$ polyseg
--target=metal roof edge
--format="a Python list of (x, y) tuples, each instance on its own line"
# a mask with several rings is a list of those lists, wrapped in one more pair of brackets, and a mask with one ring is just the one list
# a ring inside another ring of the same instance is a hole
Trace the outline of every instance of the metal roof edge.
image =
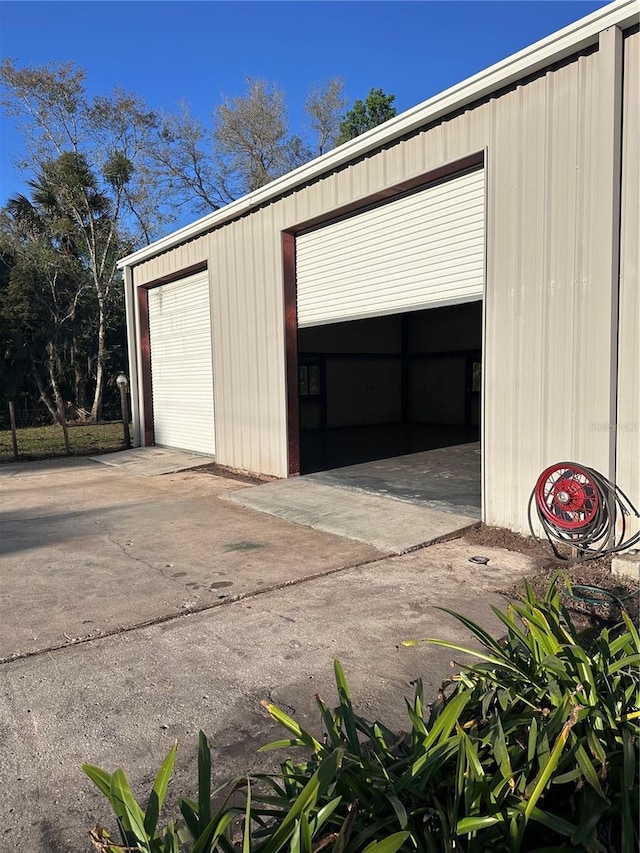
[(612, 26), (625, 29), (638, 21), (640, 10), (639, 0), (616, 0), (602, 8), (487, 68), (402, 113), (385, 123), (289, 172), (257, 190), (155, 241), (118, 261), (118, 268), (135, 265), (190, 240), (267, 202), (271, 199), (308, 182), (426, 124), (510, 84), (588, 47), (595, 42), (600, 32)]

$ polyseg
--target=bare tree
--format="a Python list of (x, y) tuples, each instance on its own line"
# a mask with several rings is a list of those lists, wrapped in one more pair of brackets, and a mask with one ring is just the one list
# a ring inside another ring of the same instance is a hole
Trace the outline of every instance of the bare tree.
[(235, 186), (238, 193), (251, 192), (299, 165), (310, 158), (310, 152), (298, 136), (289, 136), (289, 125), (284, 95), (280, 89), (262, 80), (248, 79), (246, 95), (226, 99), (215, 111), (214, 143), (221, 170)]
[(344, 110), (348, 103), (347, 99), (344, 95), (344, 81), (338, 78), (332, 78), (325, 85), (313, 87), (305, 104), (305, 109), (310, 119), (310, 126), (316, 137), (315, 143), (317, 154), (321, 155), (336, 145)]
[(179, 208), (184, 206), (197, 213), (206, 213), (217, 209), (233, 200), (234, 196), (228, 186), (229, 177), (214, 150), (213, 130), (205, 127), (191, 113), (188, 104), (181, 102), (175, 112), (163, 114), (159, 119), (156, 141), (150, 153), (152, 174), (161, 191)]

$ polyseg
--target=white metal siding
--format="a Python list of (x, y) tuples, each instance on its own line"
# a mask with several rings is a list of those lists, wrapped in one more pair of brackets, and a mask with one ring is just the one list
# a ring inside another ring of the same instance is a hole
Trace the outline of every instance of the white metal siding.
[(202, 273), (149, 290), (149, 323), (153, 401), (154, 439), (156, 444), (211, 454), (215, 453), (211, 327), (208, 275)]
[(300, 236), (296, 239), (296, 259), (299, 327), (304, 327), (458, 303), (482, 298), (484, 275), (484, 171), (477, 170)]

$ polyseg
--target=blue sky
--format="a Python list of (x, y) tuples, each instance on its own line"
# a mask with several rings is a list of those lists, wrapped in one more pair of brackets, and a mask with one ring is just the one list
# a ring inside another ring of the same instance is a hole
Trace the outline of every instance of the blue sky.
[[(105, 92), (117, 85), (137, 92), (151, 107), (169, 109), (182, 99), (190, 103), (195, 114), (206, 120), (222, 96), (242, 94), (246, 76), (263, 78), (278, 84), (286, 93), (294, 131), (303, 119), (303, 103), (311, 85), (336, 76), (344, 78), (349, 99), (364, 98), (372, 86), (395, 94), (399, 113), (606, 4), (579, 0), (496, 0), (445, 0), (441, 2), (345, 0), (282, 2), (137, 2), (104, 2), (2, 2), (0, 6), (0, 54), (12, 57), (18, 65), (42, 65), (52, 61), (71, 60), (86, 70), (89, 93)], [(21, 146), (14, 119), (0, 119), (0, 204), (25, 186), (12, 164)]]

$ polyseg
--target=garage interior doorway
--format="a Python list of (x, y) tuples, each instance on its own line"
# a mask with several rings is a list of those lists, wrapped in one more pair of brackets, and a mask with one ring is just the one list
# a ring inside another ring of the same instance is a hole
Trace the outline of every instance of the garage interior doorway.
[(480, 399), (482, 359), (482, 301), (474, 301), (458, 305), (304, 328), (298, 331), (300, 430), (300, 474), (307, 474), (433, 450), (480, 442)]

